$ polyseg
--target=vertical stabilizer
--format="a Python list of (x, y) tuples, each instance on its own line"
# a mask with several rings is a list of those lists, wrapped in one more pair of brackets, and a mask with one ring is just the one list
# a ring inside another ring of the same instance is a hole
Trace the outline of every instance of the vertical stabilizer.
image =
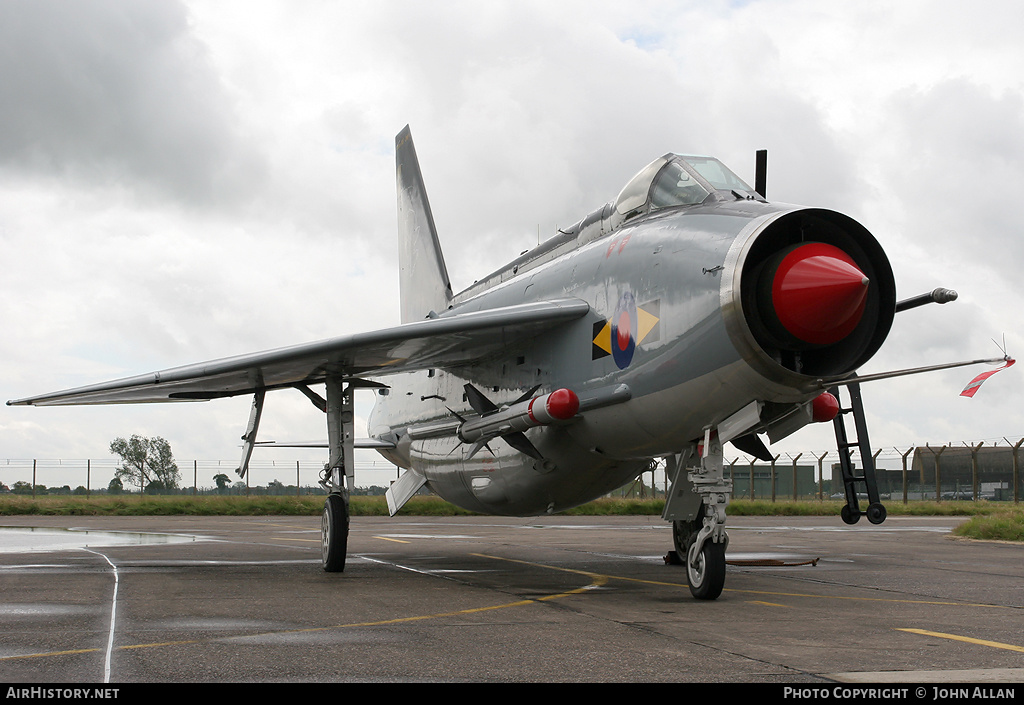
[(396, 137), (396, 151), (401, 314), (402, 323), (425, 319), (432, 311), (440, 313), (446, 310), (452, 297), (452, 290), (440, 246), (409, 126), (406, 126)]

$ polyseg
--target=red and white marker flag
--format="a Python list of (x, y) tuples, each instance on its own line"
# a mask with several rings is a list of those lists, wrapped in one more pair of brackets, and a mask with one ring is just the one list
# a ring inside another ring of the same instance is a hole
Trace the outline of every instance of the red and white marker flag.
[(1015, 363), (1015, 359), (1008, 359), (1003, 366), (996, 369), (985, 372), (978, 375), (968, 384), (960, 394), (960, 396), (969, 397), (973, 397), (983, 382), (996, 373), (1011, 366)]

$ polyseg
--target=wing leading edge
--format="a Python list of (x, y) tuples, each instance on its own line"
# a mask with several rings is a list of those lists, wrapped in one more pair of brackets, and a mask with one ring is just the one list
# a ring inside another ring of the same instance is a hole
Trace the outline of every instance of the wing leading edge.
[(586, 302), (576, 299), (562, 299), (438, 317), (407, 323), (395, 327), (260, 352), (219, 359), (11, 401), (6, 404), (31, 406), (200, 401), (252, 393), (260, 389), (266, 390), (319, 383), (329, 376), (355, 377), (468, 365), (500, 351), (512, 343), (535, 336), (560, 324), (583, 317), (591, 309)]

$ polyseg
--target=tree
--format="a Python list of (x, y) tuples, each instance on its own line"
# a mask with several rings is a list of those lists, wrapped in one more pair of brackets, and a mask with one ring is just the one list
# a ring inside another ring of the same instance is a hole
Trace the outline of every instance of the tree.
[(121, 458), (121, 464), (115, 471), (115, 478), (124, 482), (128, 481), (139, 486), (141, 492), (149, 488), (151, 492), (157, 488), (177, 488), (180, 480), (180, 473), (174, 461), (169, 442), (161, 437), (148, 438), (133, 434), (130, 439), (116, 438), (110, 445), (110, 452)]
[(217, 487), (219, 493), (224, 493), (226, 490), (230, 482), (230, 477), (223, 473), (219, 473), (213, 477)]

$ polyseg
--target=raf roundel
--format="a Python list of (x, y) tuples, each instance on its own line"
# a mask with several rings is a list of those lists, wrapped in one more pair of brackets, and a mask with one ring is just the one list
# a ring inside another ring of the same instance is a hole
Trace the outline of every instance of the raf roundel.
[(621, 295), (611, 322), (611, 347), (614, 360), (619, 369), (625, 369), (630, 363), (636, 348), (638, 325), (638, 316), (635, 298), (632, 292), (626, 291)]

